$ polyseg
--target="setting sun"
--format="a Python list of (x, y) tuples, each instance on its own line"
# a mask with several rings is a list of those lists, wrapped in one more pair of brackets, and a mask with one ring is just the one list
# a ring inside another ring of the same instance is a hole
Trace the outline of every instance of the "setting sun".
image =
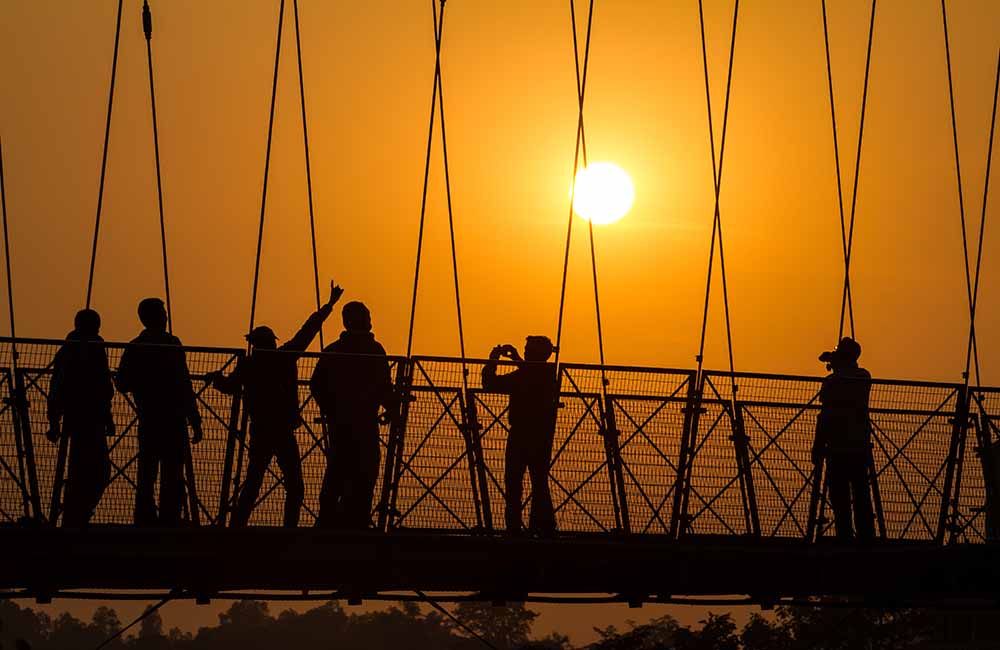
[(573, 208), (578, 215), (596, 224), (608, 224), (616, 222), (626, 215), (633, 205), (635, 194), (634, 186), (630, 177), (622, 168), (612, 162), (594, 162), (577, 173)]

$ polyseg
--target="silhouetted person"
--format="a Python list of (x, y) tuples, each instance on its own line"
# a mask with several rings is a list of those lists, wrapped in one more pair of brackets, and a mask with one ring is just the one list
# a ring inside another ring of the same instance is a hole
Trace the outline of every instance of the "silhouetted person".
[(396, 408), (389, 366), (383, 346), (374, 339), (369, 309), (362, 302), (349, 302), (342, 309), (344, 329), (338, 340), (327, 346), (311, 377), (310, 388), (327, 422), (331, 441), (320, 499), (319, 526), (345, 528), (365, 528), (369, 527), (374, 490), (378, 475), (380, 458), (379, 435), (379, 409), (381, 405), (391, 412)]
[[(134, 518), (137, 525), (159, 524), (169, 526), (179, 525), (185, 492), (183, 480), (187, 447), (188, 424), (192, 431), (191, 444), (198, 444), (202, 439), (201, 421), (181, 341), (167, 331), (167, 316), (163, 301), (158, 298), (146, 298), (139, 303), (138, 316), (145, 328), (123, 352), (116, 376), (116, 383), (121, 393), (132, 393), (138, 416), (138, 454), (137, 485)], [(159, 473), (159, 514), (153, 493)]]
[(529, 474), (532, 492), (532, 501), (528, 529), (546, 535), (555, 531), (556, 525), (548, 478), (556, 419), (556, 380), (554, 364), (546, 363), (555, 349), (551, 340), (545, 336), (528, 336), (524, 350), (524, 361), (512, 373), (497, 375), (497, 361), (505, 356), (520, 363), (521, 357), (512, 345), (495, 346), (490, 354), (490, 361), (482, 369), (482, 385), (486, 391), (510, 394), (509, 413), (510, 432), (506, 443), (504, 476), (506, 505), (505, 512), (506, 526), (509, 533), (518, 534), (522, 527), (523, 477), (526, 470)]
[(246, 477), (232, 521), (234, 527), (246, 525), (256, 504), (266, 470), (274, 457), (283, 476), (286, 493), (283, 524), (287, 527), (297, 527), (304, 494), (304, 486), (298, 445), (294, 432), (301, 424), (298, 393), (298, 359), (315, 338), (343, 291), (332, 282), (329, 301), (310, 316), (294, 336), (278, 348), (275, 333), (267, 326), (256, 327), (246, 337), (252, 346), (250, 355), (240, 360), (234, 372), (227, 377), (218, 372), (211, 375), (212, 385), (226, 394), (234, 394), (241, 388), (250, 420), (249, 460)]
[[(871, 374), (857, 364), (862, 348), (853, 338), (843, 337), (835, 350), (823, 353), (818, 359), (828, 364), (831, 374), (824, 378), (819, 397), (822, 405), (817, 422), (816, 436), (812, 452), (813, 462), (819, 465), (825, 458), (828, 493), (835, 520), (837, 538), (843, 540), (853, 539), (855, 531), (859, 540), (866, 541), (874, 537), (874, 520), (868, 473), (871, 456), (870, 438), (869, 399), (871, 388)], [(852, 501), (853, 505), (853, 528), (852, 523)]]
[(63, 435), (69, 438), (68, 476), (65, 488), (63, 526), (82, 527), (88, 524), (110, 479), (110, 460), (106, 436), (115, 435), (111, 407), (114, 390), (103, 339), (99, 336), (100, 316), (95, 310), (85, 309), (76, 313), (73, 331), (67, 335), (66, 342), (55, 355), (48, 399), (49, 440), (56, 443)]

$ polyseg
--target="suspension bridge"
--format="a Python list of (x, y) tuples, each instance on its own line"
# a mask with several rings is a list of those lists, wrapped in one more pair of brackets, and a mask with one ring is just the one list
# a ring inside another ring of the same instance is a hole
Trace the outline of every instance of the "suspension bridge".
[[(314, 528), (327, 452), (327, 428), (307, 386), (319, 353), (305, 353), (298, 362), (301, 427), (296, 431), (306, 488), (299, 529), (281, 528), (284, 493), (281, 474), (270, 469), (247, 528), (227, 528), (247, 471), (248, 420), (241, 395), (228, 396), (210, 387), (212, 372), (232, 370), (247, 353), (243, 349), (185, 347), (205, 438), (186, 450), (184, 526), (168, 529), (132, 527), (138, 448), (136, 406), (126, 394), (113, 398), (112, 475), (88, 530), (62, 528), (68, 441), (47, 442), (46, 402), (60, 341), (17, 337), (13, 297), (9, 303), (11, 336), (0, 341), (0, 551), (7, 560), (0, 583), (6, 597), (147, 598), (239, 598), (252, 594), (274, 599), (408, 599), (579, 602), (753, 602), (767, 605), (827, 596), (855, 604), (956, 606), (1000, 601), (1000, 546), (996, 545), (1000, 388), (980, 386), (975, 324), (996, 110), (995, 92), (978, 246), (967, 241), (944, 1), (942, 5), (969, 308), (967, 370), (959, 383), (874, 379), (870, 402), (872, 455), (869, 477), (878, 539), (864, 546), (836, 543), (822, 467), (811, 460), (822, 378), (738, 371), (730, 334), (728, 367), (715, 371), (704, 366), (705, 332), (717, 258), (728, 336), (731, 332), (719, 201), (740, 6), (734, 2), (725, 103), (717, 130), (710, 97), (707, 55), (703, 62), (716, 194), (701, 341), (694, 368), (611, 366), (604, 357), (594, 231), (589, 230), (600, 363), (579, 365), (556, 357), (559, 405), (550, 475), (559, 533), (542, 539), (504, 535), (503, 465), (509, 397), (484, 390), (478, 380), (485, 360), (466, 357), (450, 188), (441, 65), (446, 2), (432, 0), (436, 57), (407, 354), (389, 358), (401, 412), (380, 426), (381, 463), (369, 530), (348, 532)], [(412, 345), (430, 168), (437, 127), (445, 171), (460, 358), (420, 356)], [(839, 333), (854, 333), (850, 269), (866, 104), (862, 99), (853, 189), (843, 188), (825, 3), (821, 1), (845, 268)], [(570, 1), (579, 106), (574, 171), (587, 163), (584, 113), (594, 1), (583, 20)], [(281, 0), (250, 318), (254, 326), (285, 4)], [(143, 3), (158, 185), (166, 304), (170, 308), (169, 273), (156, 124), (151, 10)], [(298, 4), (293, 4), (317, 305), (319, 288)], [(119, 1), (99, 196), (86, 304), (91, 302), (122, 16)], [(571, 205), (557, 331), (561, 339), (573, 216)], [(871, 2), (863, 95), (866, 99), (877, 13)], [(113, 373), (127, 344), (106, 344)], [(12, 285), (5, 203), (4, 229), (8, 290)]]

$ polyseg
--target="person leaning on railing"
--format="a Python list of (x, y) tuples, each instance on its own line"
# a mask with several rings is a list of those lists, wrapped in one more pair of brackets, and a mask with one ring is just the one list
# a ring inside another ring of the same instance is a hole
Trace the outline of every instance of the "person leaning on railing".
[[(834, 513), (837, 539), (846, 541), (854, 538), (855, 528), (858, 540), (867, 541), (874, 538), (874, 517), (868, 475), (871, 453), (869, 407), (872, 375), (857, 364), (862, 348), (853, 338), (843, 337), (835, 350), (823, 353), (818, 359), (828, 364), (831, 374), (824, 378), (819, 397), (822, 407), (817, 419), (816, 437), (812, 451), (812, 459), (815, 464), (826, 463), (826, 481), (831, 507)], [(852, 523), (852, 501), (853, 505), (853, 528)]]
[(66, 482), (62, 524), (66, 527), (84, 527), (89, 523), (110, 478), (111, 467), (106, 436), (114, 436), (115, 430), (111, 407), (114, 390), (103, 338), (99, 335), (100, 317), (95, 310), (85, 309), (76, 313), (74, 330), (67, 335), (65, 344), (57, 351), (53, 363), (47, 403), (49, 427), (47, 438), (54, 443), (67, 436), (69, 441), (68, 478)]
[(485, 391), (510, 394), (509, 420), (510, 428), (505, 451), (505, 519), (508, 532), (518, 535), (522, 528), (522, 510), (523, 478), (526, 471), (529, 475), (532, 491), (529, 529), (538, 534), (552, 534), (556, 527), (555, 518), (548, 480), (556, 418), (556, 378), (554, 365), (546, 362), (555, 350), (551, 340), (545, 336), (528, 336), (524, 350), (524, 361), (512, 372), (502, 375), (497, 374), (497, 361), (504, 356), (518, 362), (523, 361), (514, 346), (508, 344), (494, 347), (482, 372), (482, 384)]
[(278, 348), (276, 334), (267, 326), (257, 326), (245, 337), (251, 346), (250, 354), (239, 361), (234, 372), (227, 376), (218, 371), (209, 374), (207, 378), (221, 392), (232, 395), (241, 389), (250, 421), (249, 465), (231, 525), (237, 527), (246, 525), (256, 504), (266, 470), (274, 457), (283, 476), (286, 494), (284, 509), (283, 526), (297, 527), (304, 494), (304, 483), (295, 431), (301, 424), (298, 393), (298, 359), (316, 337), (335, 304), (343, 294), (343, 289), (331, 282), (329, 301), (310, 316), (295, 335)]

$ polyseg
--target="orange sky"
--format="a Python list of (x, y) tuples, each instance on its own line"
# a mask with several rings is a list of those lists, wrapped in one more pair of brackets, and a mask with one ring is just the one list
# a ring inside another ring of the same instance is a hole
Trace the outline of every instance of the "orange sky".
[[(482, 357), (496, 342), (519, 342), (527, 333), (555, 333), (577, 107), (567, 4), (534, 0), (482, 3), (452, 1), (445, 29), (444, 74), (451, 169), (468, 352)], [(817, 373), (816, 353), (835, 344), (843, 273), (819, 1), (770, 0), (741, 6), (722, 197), (736, 366), (745, 370)], [(616, 161), (634, 176), (636, 207), (621, 223), (596, 229), (608, 362), (689, 367), (697, 351), (713, 200), (696, 2), (597, 1), (587, 108), (590, 159)], [(963, 367), (968, 324), (939, 2), (932, 0), (884, 0), (879, 2), (858, 202), (854, 276), (858, 330), (866, 365), (878, 376), (958, 380)], [(434, 58), (429, 2), (302, 2), (303, 39), (321, 272), (373, 307), (377, 334), (391, 353), (404, 353)], [(189, 344), (240, 346), (249, 312), (278, 2), (173, 0), (154, 3), (154, 51), (176, 334)], [(99, 173), (115, 13), (114, 1), (8, 0), (0, 5), (0, 131), (4, 144), (18, 319), (20, 335), (62, 337), (84, 299)], [(109, 340), (134, 336), (136, 300), (162, 292), (152, 139), (139, 0), (126, 2), (95, 295)], [(306, 191), (291, 21), (286, 22), (257, 319), (287, 338), (313, 306)], [(948, 2), (969, 237), (977, 235), (1000, 21), (1000, 4), (987, 0)], [(416, 353), (458, 353), (440, 156), (436, 148), (415, 344)], [(852, 185), (869, 3), (864, 0), (833, 0), (829, 10), (845, 187)], [(585, 229), (576, 222), (563, 358), (591, 362), (597, 355)], [(988, 225), (978, 321), (985, 381), (1000, 382), (1000, 224)], [(732, 3), (708, 0), (706, 14), (715, 109), (721, 112)], [(713, 294), (706, 364), (726, 365), (720, 293)], [(1000, 204), (997, 187), (989, 203), (992, 217)]]

